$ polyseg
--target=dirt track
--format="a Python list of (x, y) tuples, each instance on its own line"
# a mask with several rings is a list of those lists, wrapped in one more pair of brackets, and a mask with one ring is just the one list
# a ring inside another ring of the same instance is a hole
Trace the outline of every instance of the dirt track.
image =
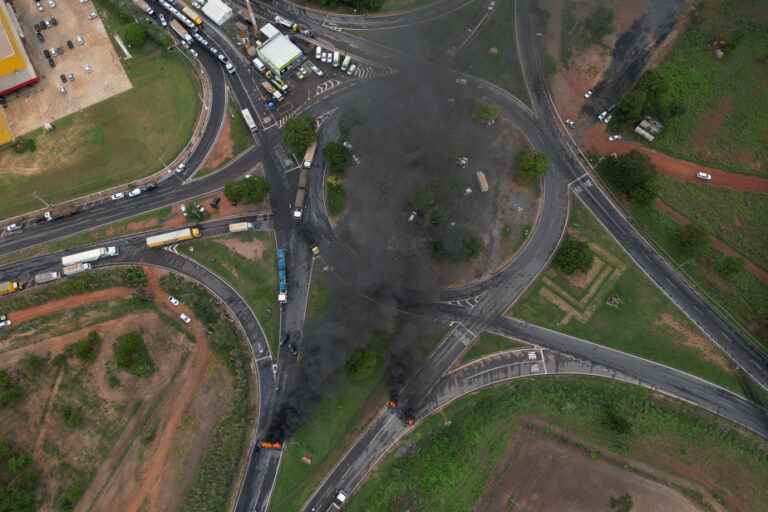
[(116, 287), (72, 296), (58, 300), (50, 301), (40, 305), (25, 309), (9, 313), (8, 316), (15, 325), (42, 317), (50, 315), (57, 312), (77, 307), (105, 301), (120, 299), (129, 297), (134, 293), (132, 289), (124, 287)]
[[(625, 140), (609, 142), (603, 124), (594, 124), (586, 134), (587, 146), (589, 150), (602, 154), (609, 154), (613, 153), (622, 154), (637, 150), (649, 157), (659, 172), (680, 180), (709, 187), (718, 187), (747, 192), (768, 193), (768, 179), (752, 176), (732, 173), (679, 159), (657, 152), (636, 142)], [(695, 177), (697, 171), (704, 171), (712, 175), (712, 180), (706, 183)]]

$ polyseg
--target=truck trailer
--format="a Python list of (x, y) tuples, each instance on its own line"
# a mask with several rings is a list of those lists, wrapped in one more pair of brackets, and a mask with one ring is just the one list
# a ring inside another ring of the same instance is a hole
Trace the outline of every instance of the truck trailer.
[(317, 140), (316, 142), (311, 143), (307, 149), (304, 156), (303, 163), (303, 168), (310, 168), (312, 165), (318, 145)]
[(57, 207), (43, 213), (43, 219), (47, 222), (63, 218), (68, 217), (74, 214), (78, 211), (78, 205), (66, 205), (65, 206)]
[(308, 175), (308, 170), (305, 168), (301, 168), (296, 196), (294, 206), (293, 215), (295, 222), (301, 222), (303, 217), (303, 212), (306, 199)]
[(189, 33), (181, 24), (178, 20), (174, 19), (169, 22), (171, 27), (174, 31), (180, 38), (188, 43), (193, 43), (193, 38)]
[(149, 248), (155, 248), (200, 237), (201, 235), (199, 228), (195, 227), (191, 227), (148, 237), (147, 236), (146, 243)]
[(241, 222), (229, 224), (228, 228), (230, 233), (241, 232), (247, 231), (253, 228), (253, 224), (249, 222)]
[(34, 276), (34, 280), (36, 284), (41, 284), (53, 281), (59, 278), (61, 273), (52, 271), (48, 272), (39, 273)]
[(154, 14), (154, 10), (146, 1), (142, 0), (133, 0), (133, 3), (140, 9), (147, 14), (151, 16), (155, 15)]
[(274, 99), (278, 101), (283, 101), (284, 98), (281, 92), (276, 90), (274, 86), (269, 82), (265, 80), (261, 82), (261, 87), (268, 93), (273, 96)]
[(185, 14), (195, 25), (202, 25), (203, 21), (201, 15), (193, 9), (185, 5), (180, 11)]
[(284, 305), (287, 301), (287, 288), (286, 265), (285, 249), (277, 249), (276, 254), (277, 254), (278, 276), (279, 285), (278, 294), (278, 302)]
[(117, 248), (113, 246), (102, 247), (69, 255), (62, 257), (62, 265), (66, 267), (72, 265), (79, 263), (89, 263), (94, 262), (102, 258), (116, 256), (120, 253)]
[(84, 271), (89, 270), (93, 267), (90, 263), (76, 263), (71, 265), (63, 267), (62, 272), (64, 276), (70, 276), (75, 275)]
[(241, 110), (241, 114), (247, 126), (251, 133), (257, 132), (257, 126), (249, 109), (246, 108)]
[(299, 25), (291, 20), (278, 15), (276, 15), (274, 19), (275, 22), (280, 25), (291, 30), (293, 32), (299, 32)]
[(18, 282), (10, 281), (2, 281), (0, 284), (0, 296), (10, 294), (18, 290), (19, 286)]

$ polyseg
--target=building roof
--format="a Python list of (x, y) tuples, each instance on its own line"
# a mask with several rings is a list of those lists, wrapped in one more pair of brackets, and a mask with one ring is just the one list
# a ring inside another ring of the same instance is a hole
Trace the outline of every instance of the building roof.
[(38, 81), (38, 77), (27, 54), (21, 39), (23, 34), (14, 13), (9, 5), (4, 2), (0, 2), (0, 95), (7, 94), (20, 88)]
[(202, 7), (202, 12), (216, 24), (221, 25), (233, 17), (233, 12), (231, 8), (221, 0), (208, 0)]
[(275, 26), (270, 23), (266, 23), (260, 28), (260, 32), (265, 35), (269, 39), (281, 33)]
[(292, 43), (288, 37), (280, 33), (278, 33), (256, 50), (260, 58), (271, 68), (275, 71), (280, 72), (303, 54), (297, 46)]

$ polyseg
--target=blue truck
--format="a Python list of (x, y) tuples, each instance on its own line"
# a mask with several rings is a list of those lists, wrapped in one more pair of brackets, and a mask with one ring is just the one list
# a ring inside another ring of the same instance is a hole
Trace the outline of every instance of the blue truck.
[(286, 268), (286, 264), (285, 249), (277, 249), (278, 281), (278, 302), (284, 305), (287, 301), (287, 291)]

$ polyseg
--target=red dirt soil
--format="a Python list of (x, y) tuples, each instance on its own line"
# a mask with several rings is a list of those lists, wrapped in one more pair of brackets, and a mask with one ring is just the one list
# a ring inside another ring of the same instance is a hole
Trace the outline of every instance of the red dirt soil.
[(48, 302), (37, 306), (9, 313), (8, 316), (15, 325), (64, 310), (95, 303), (126, 298), (132, 296), (133, 289), (122, 287), (115, 287), (82, 294)]
[[(744, 265), (744, 269), (750, 273), (756, 278), (764, 283), (768, 284), (768, 272), (759, 267), (744, 257), (720, 240), (714, 237), (710, 237), (711, 244), (719, 251), (727, 256), (733, 257), (743, 261)], [(690, 224), (691, 220), (673, 209), (668, 205), (660, 200), (656, 200), (656, 208), (670, 216), (676, 222), (683, 225)]]
[(230, 115), (225, 115), (219, 136), (206, 159), (201, 166), (202, 169), (211, 168), (217, 168), (225, 161), (233, 156), (233, 142), (230, 136), (230, 130), (232, 121)]
[[(596, 124), (589, 129), (586, 135), (587, 146), (589, 150), (601, 154), (623, 154), (636, 150), (648, 156), (659, 172), (683, 181), (694, 183), (704, 186), (726, 188), (739, 191), (759, 193), (768, 193), (768, 179), (732, 173), (679, 159), (663, 154), (646, 147), (639, 143), (627, 140), (609, 141), (603, 124)], [(712, 180), (706, 183), (695, 177), (697, 171), (703, 171), (712, 175)]]
[[(234, 216), (264, 213), (271, 212), (271, 207), (268, 199), (261, 203), (256, 205), (242, 204), (235, 206), (224, 196), (223, 192), (218, 192), (207, 195), (196, 200), (197, 203), (205, 207), (210, 214), (210, 220), (212, 220)], [(163, 227), (182, 227), (190, 222), (181, 214), (180, 205), (188, 203), (179, 203), (172, 206), (172, 213), (163, 223)], [(210, 201), (215, 197), (220, 197), (220, 201), (218, 211), (210, 207)]]

